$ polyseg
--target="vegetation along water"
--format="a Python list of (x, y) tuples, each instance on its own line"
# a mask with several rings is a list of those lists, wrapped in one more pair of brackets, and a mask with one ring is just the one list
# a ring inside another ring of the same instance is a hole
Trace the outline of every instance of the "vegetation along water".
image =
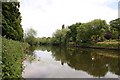
[[(61, 25), (61, 29), (57, 29), (53, 34), (52, 37), (36, 37), (37, 33), (34, 29), (30, 28), (25, 32), (22, 27), (21, 22), (22, 18), (23, 19), (19, 10), (20, 4), (19, 2), (2, 2), (2, 12), (0, 12), (0, 20), (2, 20), (2, 35), (0, 36), (0, 40), (2, 37), (2, 41), (0, 41), (0, 45), (2, 45), (2, 52), (1, 49), (2, 55), (1, 54), (0, 57), (2, 60), (0, 68), (2, 68), (2, 73), (0, 73), (0, 76), (1, 74), (3, 80), (6, 78), (8, 79), (13, 78), (30, 78), (35, 77), (44, 78), (57, 77), (62, 78), (66, 77), (68, 78), (72, 77), (77, 78), (77, 77), (81, 78), (85, 77), (90, 78), (100, 77), (115, 78), (120, 75), (120, 67), (119, 69), (120, 63), (120, 41), (120, 18), (115, 19), (110, 21), (108, 25), (105, 20), (99, 19), (95, 19), (85, 23), (79, 22), (66, 26), (65, 24)], [(33, 70), (30, 73), (29, 70)]]
[(119, 65), (118, 67), (119, 62), (120, 54), (118, 51), (114, 50), (109, 50), (91, 49), (83, 48), (65, 47), (47, 46), (40, 46), (38, 47), (32, 47), (31, 49), (31, 53), (33, 54), (27, 54), (27, 58), (23, 61), (24, 71), (23, 69), (23, 74), (22, 74), (24, 78), (118, 78), (118, 77), (120, 74)]

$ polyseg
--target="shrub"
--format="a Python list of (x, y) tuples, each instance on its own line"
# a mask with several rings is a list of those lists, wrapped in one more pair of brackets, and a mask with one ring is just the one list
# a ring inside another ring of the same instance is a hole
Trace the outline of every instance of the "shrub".
[(4, 79), (5, 78), (9, 78), (7, 79), (12, 78), (22, 78), (22, 63), (24, 56), (24, 52), (25, 54), (27, 47), (28, 49), (28, 44), (19, 42), (18, 41), (8, 40), (4, 38), (2, 40), (2, 78)]

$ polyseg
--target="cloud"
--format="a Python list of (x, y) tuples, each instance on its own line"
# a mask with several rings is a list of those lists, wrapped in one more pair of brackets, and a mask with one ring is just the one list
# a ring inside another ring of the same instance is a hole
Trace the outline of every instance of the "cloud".
[[(96, 0), (34, 0), (36, 1), (30, 0), (21, 0), (21, 5), (20, 10), (22, 17), (22, 23), (24, 30), (25, 30), (31, 27), (35, 29), (37, 32), (39, 37), (43, 37), (44, 36), (49, 37), (47, 36), (52, 36), (52, 34), (56, 29), (60, 29), (62, 25), (62, 24), (69, 25), (70, 25), (77, 22), (87, 22), (94, 19), (100, 18), (106, 20), (108, 22), (113, 19), (117, 18), (118, 16), (118, 9), (116, 9), (118, 0), (98, 0), (100, 1)], [(112, 4), (113, 2), (114, 4), (114, 5)]]
[(119, 0), (118, 7), (118, 16), (120, 19), (120, 2)]

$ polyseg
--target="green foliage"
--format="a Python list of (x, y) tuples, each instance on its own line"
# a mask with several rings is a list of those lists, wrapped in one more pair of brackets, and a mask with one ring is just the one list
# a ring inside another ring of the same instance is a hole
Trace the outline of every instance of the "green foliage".
[(67, 32), (70, 30), (68, 28), (64, 28), (60, 30), (56, 30), (56, 31), (53, 35), (53, 39), (52, 40), (54, 41), (53, 44), (66, 45), (67, 41), (67, 36), (66, 38)]
[(119, 52), (115, 50), (105, 50), (97, 49), (81, 48), (68, 47), (52, 46), (41, 46), (40, 45), (39, 50), (46, 51), (46, 50), (52, 52), (52, 56), (56, 61), (60, 61), (61, 65), (66, 65), (66, 64), (73, 69), (78, 71), (81, 70), (95, 77), (104, 77), (107, 73), (108, 72), (115, 73), (113, 74), (119, 75), (120, 71), (119, 70), (118, 62), (119, 62), (118, 60), (120, 57), (118, 54), (119, 54)]
[(118, 47), (120, 43), (118, 43), (114, 44), (116, 43), (106, 44), (108, 42), (104, 43), (106, 42), (102, 43), (93, 44), (95, 45), (93, 46), (100, 47), (105, 47), (110, 48), (114, 48), (118, 49), (120, 47)]
[(77, 34), (77, 29), (81, 24), (82, 23), (77, 23), (75, 24), (74, 24), (68, 27), (70, 30), (68, 34), (67, 34), (70, 39), (71, 42), (76, 42)]
[[(33, 37), (29, 37), (29, 38), (25, 40), (30, 41), (29, 43), (28, 41), (29, 44), (32, 43), (40, 45), (73, 45), (88, 46), (92, 45), (98, 42), (102, 42), (109, 38), (110, 40), (110, 38), (113, 39), (118, 39), (116, 38), (118, 35), (118, 27), (114, 27), (116, 25), (114, 24), (119, 25), (119, 21), (117, 18), (117, 22), (115, 19), (115, 21), (111, 21), (109, 26), (108, 24), (107, 24), (105, 20), (97, 19), (95, 19), (91, 21), (86, 23), (79, 23), (73, 24), (67, 27), (65, 27), (65, 25), (60, 26), (63, 28), (59, 29), (58, 29), (54, 32), (52, 37), (48, 37), (47, 39), (47, 37), (37, 38), (34, 39)], [(109, 32), (111, 34), (105, 34)], [(31, 34), (26, 34), (29, 35), (33, 35)], [(113, 27), (111, 27), (112, 25)]]
[(18, 41), (8, 40), (4, 38), (2, 40), (2, 76), (3, 80), (5, 79), (3, 78), (9, 78), (7, 79), (14, 78), (22, 78), (22, 62), (25, 55), (26, 49), (28, 48), (28, 44), (19, 42)]
[(81, 24), (77, 29), (77, 42), (85, 43), (94, 42), (103, 41), (104, 39), (104, 34), (106, 30), (108, 30), (109, 27), (108, 26), (106, 22), (105, 21), (105, 20), (96, 19), (90, 22)]
[(120, 18), (110, 21), (111, 30), (113, 35), (114, 40), (115, 39), (119, 39), (118, 38), (120, 39)]
[(23, 30), (21, 24), (21, 18), (19, 10), (20, 5), (19, 4), (21, 3), (15, 2), (2, 2), (2, 36), (6, 36), (5, 37), (10, 39), (22, 41), (23, 39)]
[(120, 18), (110, 21), (110, 26), (117, 29), (118, 30), (120, 30)]
[(50, 38), (43, 37), (42, 38), (38, 38), (38, 41), (39, 45), (44, 45), (49, 44), (49, 40), (48, 39)]
[(85, 43), (91, 40), (91, 35), (89, 31), (90, 31), (89, 27), (90, 28), (89, 24), (85, 23), (84, 23), (79, 27), (77, 29), (77, 33), (78, 31), (77, 38), (77, 42)]
[(30, 28), (31, 29), (27, 29), (29, 30), (25, 33), (25, 37), (23, 38), (25, 38), (25, 42), (29, 43), (31, 45), (35, 45), (36, 44), (36, 40), (35, 37), (37, 33), (36, 32), (34, 29)]

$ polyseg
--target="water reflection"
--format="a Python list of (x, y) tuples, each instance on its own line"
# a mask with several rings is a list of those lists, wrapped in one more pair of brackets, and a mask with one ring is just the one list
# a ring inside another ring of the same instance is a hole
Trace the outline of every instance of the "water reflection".
[[(35, 46), (31, 46), (26, 53), (25, 60), (26, 61), (30, 62), (28, 63), (32, 63), (32, 62), (36, 57), (35, 53), (34, 55), (34, 50), (37, 48)], [(24, 61), (23, 60), (23, 62), (24, 62)], [(23, 67), (24, 67), (24, 66), (23, 65)]]
[(94, 77), (106, 77), (104, 76), (110, 73), (117, 75), (120, 75), (120, 69), (118, 65), (119, 61), (118, 59), (120, 58), (119, 55), (120, 54), (119, 51), (107, 50), (103, 50), (91, 49), (75, 48), (67, 48), (63, 47), (47, 46), (40, 46), (35, 48), (36, 52), (38, 50), (44, 51), (51, 52), (51, 54), (55, 59), (56, 61), (60, 61), (60, 64), (63, 66), (67, 64), (68, 66), (76, 71), (83, 71), (88, 73), (86, 74), (92, 75)]

